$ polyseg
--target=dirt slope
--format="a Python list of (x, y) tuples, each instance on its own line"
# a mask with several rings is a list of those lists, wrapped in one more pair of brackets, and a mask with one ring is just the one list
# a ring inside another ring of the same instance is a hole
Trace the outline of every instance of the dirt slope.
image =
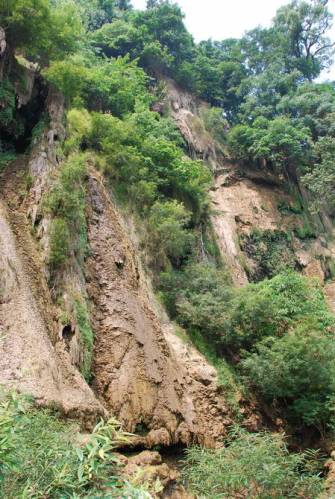
[(91, 250), (88, 266), (89, 295), (93, 304), (93, 322), (95, 334), (94, 387), (117, 418), (131, 431), (141, 431), (145, 436), (146, 445), (199, 442), (212, 446), (218, 445), (224, 436), (226, 427), (230, 422), (224, 400), (217, 392), (215, 372), (199, 354), (192, 354), (180, 345), (174, 336), (165, 335), (150, 303), (133, 246), (125, 229), (125, 225), (115, 206), (111, 201), (98, 172), (92, 172), (89, 181), (89, 239)]
[(54, 313), (49, 291), (44, 276), (43, 267), (36, 244), (31, 234), (31, 229), (25, 214), (25, 206), (16, 204), (20, 202), (20, 191), (25, 164), (25, 159), (20, 159), (10, 166), (3, 176), (0, 186), (1, 195), (0, 210), (0, 384), (17, 389), (23, 392), (32, 394), (39, 404), (58, 406), (66, 415), (78, 417), (90, 426), (99, 414), (104, 414), (103, 408), (79, 373), (73, 368), (70, 358), (57, 334), (54, 322)]

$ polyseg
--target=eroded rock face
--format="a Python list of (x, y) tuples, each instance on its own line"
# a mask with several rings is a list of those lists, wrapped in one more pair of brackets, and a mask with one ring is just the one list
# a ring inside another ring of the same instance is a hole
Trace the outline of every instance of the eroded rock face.
[(98, 172), (92, 172), (89, 181), (89, 240), (91, 251), (88, 266), (89, 295), (93, 304), (93, 323), (95, 334), (94, 375), (94, 387), (107, 406), (128, 431), (142, 431), (144, 444), (150, 447), (159, 444), (167, 446), (179, 442), (186, 444), (198, 442), (214, 447), (220, 445), (230, 420), (224, 401), (217, 391), (215, 373), (200, 355), (187, 353), (180, 345), (176, 345), (177, 339), (169, 341), (153, 311), (146, 289), (141, 279), (139, 266), (133, 246), (125, 229), (125, 225), (115, 206), (111, 201)]
[(43, 280), (38, 261), (38, 254), (29, 233), (29, 226), (25, 224), (24, 215), (16, 214), (16, 228), (20, 230), (20, 238), (17, 237), (11, 225), (10, 218), (5, 204), (1, 201), (0, 206), (0, 325), (0, 385), (33, 395), (38, 404), (56, 406), (66, 415), (80, 418), (90, 427), (99, 415), (105, 412), (81, 376), (72, 366), (70, 358), (60, 343), (52, 341), (54, 337), (52, 326), (52, 308), (46, 284)]
[(218, 244), (222, 254), (230, 269), (235, 285), (245, 285), (248, 281), (245, 266), (252, 269), (255, 264), (251, 255), (246, 254), (241, 244), (241, 237), (250, 235), (255, 231), (280, 231), (291, 235), (291, 250), (295, 260), (297, 268), (306, 276), (316, 278), (322, 285), (327, 277), (327, 262), (335, 258), (335, 245), (321, 237), (302, 239), (294, 236), (294, 232), (299, 228), (303, 229), (305, 219), (300, 215), (287, 211), (281, 211), (278, 207), (294, 205), (294, 198), (285, 192), (280, 186), (269, 183), (257, 177), (249, 178), (248, 170), (238, 174), (238, 167), (228, 163), (225, 171), (215, 177), (215, 188), (211, 193), (214, 211), (212, 218), (213, 225), (218, 237)]
[[(49, 216), (42, 213), (43, 196), (52, 181), (54, 171), (59, 167), (56, 150), (56, 140), (65, 137), (62, 123), (64, 98), (58, 93), (51, 89), (47, 102), (47, 110), (50, 116), (50, 128), (34, 146), (29, 157), (20, 157), (7, 168), (0, 180), (0, 318), (0, 384), (28, 393), (32, 394), (38, 404), (57, 406), (64, 414), (79, 418), (89, 427), (93, 426), (99, 416), (107, 413), (74, 365), (73, 357), (59, 331), (55, 306), (47, 282), (48, 275), (45, 264), (49, 241)], [(32, 185), (28, 193), (26, 179), (29, 173)], [(33, 236), (32, 226), (34, 227), (37, 238)]]
[[(280, 205), (294, 205), (294, 198), (285, 191), (287, 180), (265, 168), (248, 168), (232, 163), (218, 152), (217, 145), (201, 124), (200, 108), (205, 105), (186, 91), (181, 90), (172, 80), (166, 80), (167, 95), (166, 99), (173, 117), (190, 150), (197, 157), (205, 160), (215, 174), (215, 185), (211, 192), (213, 210), (212, 221), (217, 237), (217, 241), (221, 254), (229, 269), (235, 286), (242, 286), (248, 283), (247, 269), (257, 275), (257, 263), (244, 251), (239, 237), (251, 235), (253, 231), (280, 231), (292, 234), (296, 228), (304, 229), (304, 218), (293, 213), (284, 213), (278, 209)], [(335, 260), (335, 244), (320, 235), (317, 239), (303, 240), (293, 236), (292, 247), (297, 269), (309, 277), (316, 277), (322, 284), (329, 275), (328, 262)], [(330, 233), (334, 229), (327, 214), (323, 213), (318, 217), (312, 217), (313, 223), (323, 231)], [(312, 200), (295, 171), (297, 187), (306, 205)]]
[(175, 121), (182, 135), (189, 147), (189, 155), (203, 159), (209, 164), (214, 172), (220, 165), (220, 154), (218, 154), (215, 142), (204, 126), (199, 114), (200, 107), (208, 107), (205, 103), (197, 99), (191, 94), (180, 89), (173, 80), (165, 79), (166, 91), (166, 97), (167, 103), (171, 111), (171, 116)]

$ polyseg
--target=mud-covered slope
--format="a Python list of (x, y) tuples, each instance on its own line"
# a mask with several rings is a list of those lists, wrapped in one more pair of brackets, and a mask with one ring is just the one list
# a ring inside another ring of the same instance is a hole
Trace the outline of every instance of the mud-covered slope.
[(53, 305), (43, 271), (43, 265), (40, 259), (38, 248), (31, 234), (31, 229), (23, 205), (19, 206), (20, 200), (20, 188), (26, 165), (24, 157), (10, 165), (10, 170), (6, 171), (1, 182), (0, 225), (0, 384), (33, 395), (38, 404), (56, 406), (64, 413), (72, 417), (78, 417), (90, 426), (95, 421), (98, 415), (104, 413), (103, 408), (81, 376), (73, 366), (61, 340), (57, 336), (57, 330), (55, 326)]
[(88, 262), (89, 295), (94, 306), (93, 323), (95, 334), (94, 387), (109, 408), (129, 431), (140, 431), (146, 435), (144, 440), (147, 445), (199, 442), (211, 446), (217, 446), (225, 435), (227, 425), (231, 422), (223, 398), (217, 391), (215, 372), (198, 353), (196, 359), (196, 365), (190, 366), (191, 357), (187, 349), (176, 345), (177, 339), (172, 334), (164, 336), (162, 328), (153, 310), (154, 304), (150, 302), (138, 260), (124, 222), (110, 198), (98, 173), (93, 171), (89, 180), (89, 207), (88, 214), (91, 255)]

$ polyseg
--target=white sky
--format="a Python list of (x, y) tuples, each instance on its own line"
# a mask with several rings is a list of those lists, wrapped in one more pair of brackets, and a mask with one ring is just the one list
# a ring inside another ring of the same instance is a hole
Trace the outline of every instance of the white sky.
[[(287, 4), (290, 0), (176, 0), (186, 15), (185, 22), (188, 29), (193, 35), (196, 41), (212, 38), (218, 40), (233, 37), (240, 37), (247, 30), (249, 30), (259, 25), (264, 26), (269, 25), (277, 10), (281, 6)], [(145, 8), (146, 0), (131, 0), (135, 8)], [(335, 79), (335, 65), (329, 74), (325, 74), (323, 78), (328, 78)], [(335, 16), (335, 0), (329, 0), (329, 7)], [(335, 41), (335, 25), (330, 34), (331, 38)]]

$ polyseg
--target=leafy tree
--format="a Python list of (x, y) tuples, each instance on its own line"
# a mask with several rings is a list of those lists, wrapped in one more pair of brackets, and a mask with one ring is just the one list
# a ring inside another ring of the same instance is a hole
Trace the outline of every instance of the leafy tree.
[(124, 12), (132, 9), (131, 0), (78, 0), (83, 10), (83, 15), (84, 21), (90, 31), (94, 31), (100, 28), (104, 25), (110, 23), (119, 17)]
[(288, 51), (289, 56), (298, 69), (310, 80), (318, 76), (323, 69), (328, 67), (332, 62), (335, 43), (331, 42), (326, 33), (331, 28), (333, 16), (327, 8), (328, 1), (320, 0), (314, 0), (310, 2), (304, 1), (293, 0), (289, 5), (281, 7), (278, 11), (274, 21), (274, 26), (282, 36), (282, 40), (286, 40), (285, 47)]
[(321, 289), (316, 284), (311, 282), (306, 278), (292, 271), (288, 271), (273, 278), (256, 284), (250, 284), (244, 288), (237, 291), (229, 306), (230, 314), (230, 326), (226, 335), (222, 340), (235, 349), (243, 348), (250, 350), (261, 340), (265, 337), (280, 337), (288, 333), (291, 327), (306, 320), (314, 324), (315, 328), (323, 330), (334, 324), (334, 317), (329, 312)]
[(272, 120), (268, 120), (264, 117), (260, 117), (254, 122), (253, 126), (243, 125), (238, 125), (230, 130), (228, 137), (228, 142), (232, 153), (237, 159), (264, 160), (269, 165), (287, 174), (287, 167), (291, 165), (296, 165), (308, 159), (310, 144), (310, 133), (308, 129), (293, 123), (289, 118), (279, 116)]
[(210, 263), (190, 263), (181, 271), (166, 272), (161, 274), (160, 279), (160, 286), (162, 293), (163, 299), (172, 317), (176, 317), (180, 324), (190, 329), (198, 329), (212, 344), (219, 342), (228, 326), (229, 309), (232, 292), (228, 276), (224, 269), (217, 269), (215, 265)]
[(277, 111), (282, 114), (290, 115), (294, 122), (301, 124), (311, 130), (313, 140), (316, 141), (318, 137), (327, 135), (334, 136), (335, 132), (334, 124), (335, 106), (335, 90), (332, 84), (325, 83), (321, 84), (313, 83), (306, 83), (295, 89), (288, 89), (287, 94), (282, 97), (277, 106)]
[(149, 101), (148, 95), (145, 88), (147, 78), (142, 69), (138, 68), (135, 62), (131, 62), (126, 58), (121, 58), (110, 60), (103, 60), (86, 58), (81, 55), (76, 55), (63, 61), (57, 61), (51, 64), (49, 68), (43, 71), (45, 78), (63, 92), (69, 103), (80, 105), (84, 103), (90, 110), (111, 111), (117, 116), (121, 116), (134, 110), (137, 98), (145, 98)]
[(7, 41), (11, 47), (19, 49), (28, 57), (44, 66), (51, 59), (61, 58), (75, 51), (81, 46), (84, 32), (80, 14), (74, 1), (72, 0), (61, 0), (57, 2), (55, 6), (51, 6), (49, 0), (4, 0), (0, 6), (0, 25), (5, 29)]

